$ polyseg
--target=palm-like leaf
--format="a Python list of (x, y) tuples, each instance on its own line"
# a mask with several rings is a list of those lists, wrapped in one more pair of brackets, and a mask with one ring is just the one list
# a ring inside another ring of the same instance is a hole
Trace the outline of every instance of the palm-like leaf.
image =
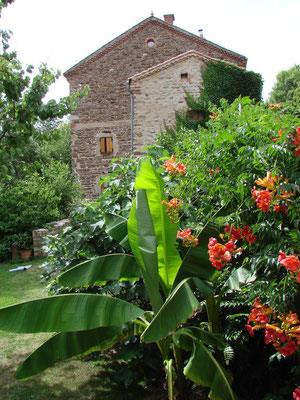
[(134, 256), (125, 254), (114, 254), (112, 255), (107, 255), (99, 257), (93, 260), (87, 261), (77, 265), (59, 276), (58, 281), (62, 286), (79, 287), (86, 285), (93, 285), (99, 281), (116, 280), (138, 280), (141, 276), (140, 266), (138, 265)]
[(173, 334), (173, 339), (177, 346), (187, 351), (191, 351), (191, 355), (185, 368), (184, 369), (184, 374), (191, 380), (199, 385), (209, 387), (210, 389), (209, 398), (212, 400), (236, 400), (236, 397), (231, 388), (232, 377), (228, 373), (218, 362), (204, 344), (211, 345), (219, 349), (223, 349), (225, 345), (222, 335), (211, 333), (195, 327), (191, 327), (189, 328), (182, 328)]
[[(163, 305), (150, 324), (143, 333), (141, 337), (145, 342), (153, 342), (162, 339), (172, 332), (181, 324), (185, 322), (190, 317), (191, 317), (200, 305), (190, 285), (194, 285), (194, 281), (191, 279), (186, 279), (179, 284), (172, 292)], [(210, 295), (211, 291), (209, 287), (202, 283), (203, 285), (202, 289), (206, 288), (206, 296)]]
[(131, 249), (128, 237), (127, 219), (119, 215), (114, 214), (110, 214), (108, 213), (105, 217), (107, 226), (106, 230), (108, 234), (127, 250), (131, 250)]
[(87, 330), (102, 326), (113, 326), (122, 324), (135, 319), (143, 314), (143, 310), (125, 301), (107, 296), (103, 296), (90, 294), (70, 294), (50, 297), (18, 304), (0, 309), (0, 329), (5, 331), (21, 333), (52, 332), (61, 332), (83, 330)]
[(184, 369), (184, 374), (191, 380), (199, 385), (208, 387), (210, 388), (209, 397), (212, 400), (238, 400), (231, 388), (232, 377), (227, 372), (216, 360), (206, 346), (199, 341), (194, 341), (192, 353), (188, 363)]
[(179, 226), (177, 223), (171, 223), (170, 218), (165, 211), (165, 207), (162, 203), (163, 200), (167, 200), (163, 192), (163, 188), (164, 184), (162, 179), (154, 169), (149, 159), (144, 159), (140, 161), (137, 173), (135, 185), (136, 191), (141, 190), (146, 190), (150, 211), (157, 241), (157, 249), (160, 281), (162, 285), (163, 289), (166, 294), (168, 293), (173, 283), (181, 263), (181, 259), (177, 250), (175, 247), (175, 243)]
[(18, 368), (15, 374), (15, 378), (19, 380), (24, 380), (47, 369), (57, 363), (68, 358), (78, 356), (83, 354), (87, 354), (93, 351), (102, 351), (112, 346), (119, 341), (123, 330), (125, 326), (110, 326), (97, 328), (91, 330), (74, 332), (65, 332), (54, 335), (33, 352)]
[(156, 238), (147, 198), (146, 192), (143, 190), (139, 190), (131, 210), (128, 222), (128, 235), (131, 247), (134, 254), (140, 265), (143, 278), (150, 300), (154, 312), (157, 312), (162, 305), (163, 301), (159, 291), (159, 281), (158, 268), (157, 249)]

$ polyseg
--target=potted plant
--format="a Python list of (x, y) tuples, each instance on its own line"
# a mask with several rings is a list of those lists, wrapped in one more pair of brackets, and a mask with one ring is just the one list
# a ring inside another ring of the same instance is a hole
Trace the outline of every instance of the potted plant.
[(25, 261), (29, 260), (32, 254), (33, 243), (31, 234), (27, 232), (22, 233), (18, 234), (15, 242), (17, 245), (19, 249), (20, 254), (22, 259)]

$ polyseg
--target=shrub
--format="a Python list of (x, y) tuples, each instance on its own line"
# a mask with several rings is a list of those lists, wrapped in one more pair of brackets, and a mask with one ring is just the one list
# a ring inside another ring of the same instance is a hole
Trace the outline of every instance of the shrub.
[[(223, 329), (226, 337), (235, 354), (233, 360), (229, 365), (235, 377), (234, 389), (242, 400), (249, 400), (255, 398), (270, 398), (276, 394), (282, 399), (290, 398), (293, 386), (297, 381), (297, 355), (293, 354), (288, 361), (279, 353), (274, 355), (274, 349), (268, 347), (257, 333), (255, 338), (250, 337), (244, 326), (255, 298), (259, 297), (260, 301), (275, 309), (278, 315), (299, 310), (299, 285), (296, 280), (298, 275), (283, 267), (279, 261), (280, 251), (297, 259), (300, 252), (299, 237), (299, 217), (300, 213), (299, 194), (299, 156), (297, 148), (299, 119), (277, 106), (270, 106), (260, 103), (256, 104), (248, 98), (236, 99), (230, 106), (226, 101), (221, 100), (221, 108), (211, 107), (211, 117), (206, 129), (200, 128), (196, 131), (181, 129), (172, 136), (161, 134), (157, 145), (150, 148), (149, 153), (158, 160), (165, 157), (166, 148), (169, 156), (176, 155), (176, 161), (186, 165), (188, 171), (180, 180), (179, 186), (174, 184), (173, 178), (166, 177), (169, 187), (170, 197), (176, 198), (183, 203), (180, 213), (182, 229), (192, 227), (199, 230), (203, 227), (212, 225), (218, 229), (221, 239), (216, 234), (214, 240), (224, 246), (233, 231), (238, 238), (242, 229), (247, 227), (257, 239), (251, 243), (242, 240), (243, 236), (235, 240), (237, 247), (242, 247), (242, 253), (238, 256), (234, 256), (229, 264), (223, 262), (222, 271), (215, 280), (214, 284), (217, 289), (225, 282), (233, 269), (242, 266), (255, 274), (256, 280), (250, 285), (246, 285), (241, 292), (226, 294), (221, 303)], [(256, 372), (245, 378), (242, 366), (247, 357), (252, 357), (247, 367)], [(266, 368), (269, 361), (270, 371)], [(267, 197), (262, 197), (263, 190)], [(212, 249), (215, 242), (211, 242)]]

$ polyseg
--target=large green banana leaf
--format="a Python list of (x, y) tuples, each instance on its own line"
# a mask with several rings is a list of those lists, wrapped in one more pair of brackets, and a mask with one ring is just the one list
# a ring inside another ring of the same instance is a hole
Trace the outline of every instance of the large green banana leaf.
[(114, 326), (102, 327), (89, 330), (74, 332), (63, 332), (53, 336), (33, 352), (18, 368), (15, 374), (15, 378), (19, 380), (24, 380), (47, 369), (57, 363), (66, 359), (95, 351), (102, 351), (111, 347), (121, 339), (125, 326), (119, 325), (121, 326)]
[(243, 285), (247, 283), (252, 282), (256, 279), (256, 275), (252, 272), (243, 267), (240, 267), (233, 272), (225, 283), (222, 289), (224, 288), (227, 291), (241, 290), (242, 285)]
[(187, 351), (191, 351), (193, 347), (193, 341), (197, 340), (203, 343), (203, 344), (210, 345), (222, 351), (226, 346), (224, 338), (222, 334), (211, 333), (211, 332), (205, 329), (197, 327), (191, 326), (189, 327), (184, 327), (175, 332), (172, 336), (174, 341), (176, 345), (182, 349)]
[(209, 399), (213, 400), (236, 400), (236, 397), (231, 388), (232, 378), (228, 373), (218, 362), (214, 357), (212, 353), (203, 343), (211, 345), (219, 349), (223, 349), (225, 344), (222, 335), (211, 333), (195, 327), (188, 328), (182, 328), (173, 334), (173, 339), (177, 346), (187, 351), (192, 351), (189, 361), (184, 369), (184, 374), (191, 380), (201, 386), (210, 387)]
[(99, 257), (95, 259), (81, 263), (62, 274), (58, 278), (58, 282), (64, 286), (69, 286), (74, 288), (86, 285), (93, 285), (99, 281), (116, 280), (138, 280), (141, 276), (141, 270), (134, 256), (125, 254), (113, 254)]
[(206, 280), (210, 280), (216, 272), (215, 268), (213, 268), (209, 260), (207, 242), (205, 248), (199, 244), (197, 247), (193, 247), (189, 249), (185, 256), (178, 272), (175, 279), (173, 287), (177, 286), (179, 282), (189, 277), (195, 277)]
[[(167, 298), (164, 304), (146, 329), (140, 338), (146, 342), (154, 342), (162, 339), (172, 332), (181, 324), (185, 322), (188, 318), (192, 317), (193, 313), (198, 309), (200, 305), (189, 284), (194, 284), (194, 280), (189, 278), (181, 282)], [(211, 289), (202, 282), (203, 286), (202, 288), (205, 293), (205, 297), (211, 295)]]
[(193, 347), (192, 354), (184, 370), (184, 374), (191, 380), (201, 386), (205, 386), (210, 388), (209, 397), (212, 400), (238, 400), (231, 388), (232, 377), (227, 372), (216, 360), (206, 346), (199, 341), (193, 341)]
[(135, 319), (143, 314), (143, 310), (125, 301), (107, 296), (88, 294), (70, 294), (50, 297), (18, 304), (0, 309), (0, 330), (21, 333), (52, 332), (59, 332), (83, 330), (87, 330), (102, 326), (113, 326), (122, 324)]
[(170, 217), (165, 213), (166, 206), (162, 204), (162, 200), (167, 200), (163, 191), (164, 184), (162, 179), (154, 169), (149, 159), (142, 159), (139, 164), (136, 177), (135, 188), (136, 191), (143, 189), (146, 190), (150, 210), (157, 240), (157, 248), (159, 272), (160, 280), (165, 294), (168, 294), (179, 268), (181, 264), (181, 259), (175, 245), (179, 223), (170, 223)]
[(107, 226), (106, 230), (108, 234), (127, 250), (131, 250), (130, 243), (129, 244), (128, 234), (127, 219), (119, 215), (107, 213), (105, 217)]
[(143, 278), (150, 300), (152, 308), (155, 313), (159, 310), (163, 303), (159, 288), (158, 262), (156, 238), (148, 203), (146, 191), (144, 190), (139, 190), (133, 203), (128, 222), (128, 235), (131, 247), (134, 254), (140, 265)]
[(243, 285), (247, 283), (253, 282), (256, 278), (256, 277), (255, 273), (248, 271), (245, 267), (241, 267), (233, 271), (233, 272), (226, 281), (222, 287), (218, 296), (218, 299), (216, 303), (219, 308), (219, 306), (222, 300), (223, 296), (226, 292), (231, 292), (236, 290), (239, 291), (241, 290)]

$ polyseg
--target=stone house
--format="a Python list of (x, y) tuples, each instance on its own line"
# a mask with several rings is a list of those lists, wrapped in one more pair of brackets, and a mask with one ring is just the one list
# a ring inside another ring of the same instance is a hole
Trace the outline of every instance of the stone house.
[(154, 142), (155, 138), (164, 128), (165, 124), (171, 125), (174, 120), (175, 110), (185, 109), (185, 90), (198, 98), (202, 85), (201, 70), (207, 61), (213, 59), (223, 60), (244, 68), (247, 61), (245, 57), (222, 47), (209, 41), (202, 36), (195, 35), (173, 25), (174, 15), (164, 15), (164, 21), (152, 15), (102, 47), (84, 59), (64, 73), (70, 85), (70, 93), (85, 85), (89, 85), (90, 89), (89, 94), (79, 102), (79, 106), (71, 118), (72, 157), (73, 171), (78, 177), (84, 188), (87, 198), (96, 199), (101, 189), (98, 185), (99, 178), (107, 173), (108, 166), (112, 158), (140, 154), (146, 145)]

